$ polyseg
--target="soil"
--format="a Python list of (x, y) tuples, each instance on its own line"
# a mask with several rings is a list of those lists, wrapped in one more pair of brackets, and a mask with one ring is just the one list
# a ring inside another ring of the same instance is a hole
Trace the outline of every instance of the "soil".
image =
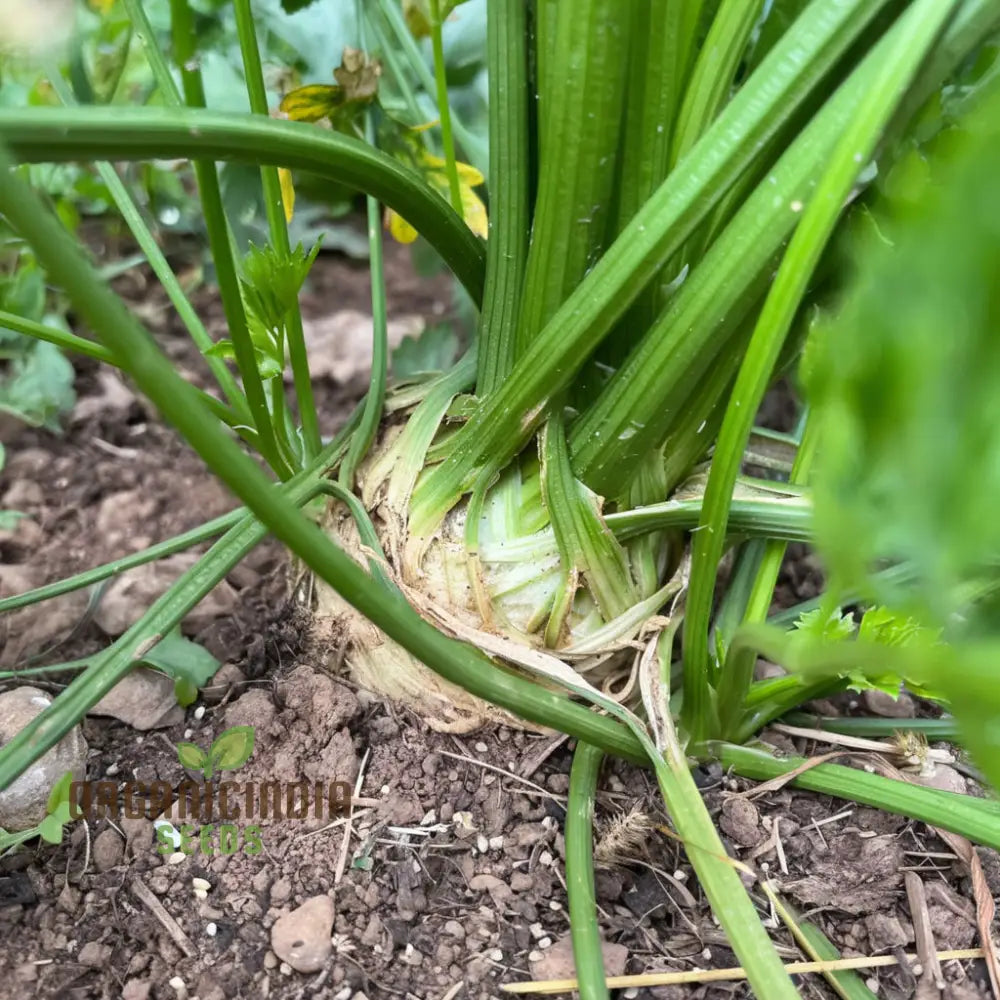
[[(179, 741), (207, 748), (224, 729), (241, 724), (255, 727), (254, 755), (232, 776), (242, 782), (348, 781), (358, 796), (350, 824), (343, 815), (260, 821), (261, 851), (186, 855), (156, 841), (152, 817), (79, 820), (58, 848), (38, 843), (0, 859), (0, 997), (106, 997), (219, 1000), (231, 997), (457, 1000), (500, 997), (502, 983), (569, 975), (563, 829), (573, 741), (499, 727), (461, 738), (429, 731), (418, 718), (358, 691), (313, 655), (306, 618), (290, 602), (281, 551), (266, 542), (229, 576), (226, 598), (186, 630), (226, 663), (226, 679), (171, 727), (140, 733), (114, 719), (85, 719), (89, 780), (167, 782), (174, 790), (189, 777), (176, 756)], [(8, 439), (0, 503), (31, 515), (0, 539), (0, 588), (8, 595), (142, 548), (231, 509), (233, 501), (143, 403), (84, 359), (79, 365), (79, 403), (63, 438), (25, 429)], [(708, 767), (694, 773), (732, 854), (771, 876), (783, 897), (819, 926), (846, 956), (913, 952), (914, 930), (903, 881), (908, 870), (922, 878), (937, 949), (960, 949), (977, 944), (969, 873), (930, 828), (888, 814), (786, 787), (751, 799), (750, 784)], [(597, 806), (597, 898), (608, 967), (621, 971), (712, 969), (738, 964), (706, 905), (648, 774), (616, 760), (605, 763)], [(4, 669), (33, 660), (62, 661), (90, 654), (108, 643), (86, 593), (8, 615), (0, 625)], [(321, 256), (305, 305), (311, 318), (369, 308), (365, 272), (337, 256)], [(405, 254), (394, 248), (389, 257), (390, 314), (436, 320), (451, 309), (447, 282), (415, 277)], [(199, 382), (199, 361), (140, 272), (129, 272), (118, 285), (137, 304), (169, 354)], [(365, 380), (363, 359), (354, 378), (316, 381), (324, 431), (332, 432), (358, 397)], [(780, 599), (786, 605), (811, 597), (821, 582), (821, 569), (804, 550), (794, 549), (781, 576)], [(749, 996), (739, 982), (646, 988), (623, 995), (668, 1000)], [(943, 966), (951, 998), (989, 995), (983, 963), (951, 961)], [(906, 967), (865, 972), (876, 995), (894, 1000), (917, 995), (917, 983)], [(759, 907), (787, 961), (803, 957), (756, 889)], [(1000, 896), (1000, 858), (982, 852), (992, 892)], [(803, 997), (834, 996), (818, 976), (801, 978)], [(218, 306), (206, 291), (198, 303), (213, 328), (221, 323)], [(809, 753), (814, 745), (774, 733), (775, 745)], [(56, 693), (67, 678), (52, 675), (30, 682)]]

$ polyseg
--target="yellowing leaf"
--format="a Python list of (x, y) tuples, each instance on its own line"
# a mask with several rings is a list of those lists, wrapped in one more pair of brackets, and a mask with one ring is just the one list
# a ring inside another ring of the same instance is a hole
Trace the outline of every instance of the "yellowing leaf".
[(284, 96), (280, 104), (280, 110), (292, 120), (306, 122), (315, 122), (331, 117), (344, 102), (345, 98), (343, 88), (337, 85), (321, 84), (312, 84), (295, 89)]
[(290, 223), (294, 217), (295, 195), (291, 172), (286, 168), (278, 168), (278, 174), (282, 201), (286, 223)]
[(385, 215), (385, 224), (395, 242), (403, 244), (409, 244), (415, 241), (418, 235), (417, 230), (401, 216), (390, 208)]
[(88, 0), (88, 6), (94, 11), (100, 15), (105, 16), (110, 14), (116, 0)]
[(460, 188), (462, 207), (464, 220), (474, 234), (484, 239), (488, 238), (488, 220), (486, 206), (471, 187), (463, 184)]
[[(456, 160), (456, 171), (461, 182), (472, 187), (480, 186), (485, 183), (485, 176), (472, 165)], [(447, 165), (445, 159), (427, 153), (424, 158), (424, 162), (434, 170), (447, 175)]]

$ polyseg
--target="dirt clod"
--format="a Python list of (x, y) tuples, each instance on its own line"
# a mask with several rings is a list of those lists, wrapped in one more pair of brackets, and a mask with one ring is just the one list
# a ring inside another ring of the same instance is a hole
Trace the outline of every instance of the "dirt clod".
[(334, 902), (330, 896), (314, 896), (292, 911), (278, 918), (271, 930), (271, 946), (277, 957), (299, 972), (306, 973), (316, 972), (323, 967), (332, 951), (331, 936), (335, 913)]

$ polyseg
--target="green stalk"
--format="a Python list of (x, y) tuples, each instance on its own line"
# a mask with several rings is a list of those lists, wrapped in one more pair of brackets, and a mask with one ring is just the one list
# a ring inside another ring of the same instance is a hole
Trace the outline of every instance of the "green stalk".
[(430, 24), (434, 66), (435, 86), (446, 172), (449, 183), (449, 189), (452, 207), (458, 215), (463, 215), (461, 194), (457, 169), (447, 84), (442, 32), (442, 20), (440, 0), (429, 0), (430, 8)]
[(0, 599), (0, 614), (62, 595), (100, 582), (152, 561), (183, 551), (233, 528), (248, 513), (243, 509), (237, 509), (203, 524), (198, 527), (151, 546), (141, 551), (47, 585), (16, 595)]
[(619, 0), (578, 0), (571, 4), (559, 4), (550, 59), (539, 95), (543, 126), (539, 135), (539, 178), (517, 333), (517, 352), (520, 357), (574, 289), (603, 250), (609, 227), (626, 73), (619, 46), (628, 43), (633, 19), (623, 16)]
[[(361, 422), (351, 441), (348, 452), (340, 469), (339, 481), (346, 490), (352, 489), (356, 471), (377, 436), (383, 411), (388, 367), (387, 307), (380, 207), (376, 199), (368, 194), (366, 202), (373, 332), (371, 373)], [(367, 142), (374, 147), (376, 143), (376, 132), (371, 108), (365, 113), (365, 133)], [(361, 34), (361, 49), (365, 50), (365, 19), (361, 0), (356, 5), (357, 17)]]
[(944, 27), (960, 0), (918, 0), (898, 22), (893, 51), (879, 68), (877, 78), (842, 137), (790, 243), (759, 318), (733, 390), (717, 444), (705, 496), (701, 527), (693, 543), (691, 577), (684, 623), (684, 720), (691, 738), (698, 742), (708, 735), (710, 715), (708, 632), (716, 573), (724, 542), (728, 504), (755, 414), (810, 277), (839, 218), (858, 173), (870, 159), (885, 128), (916, 75), (925, 56)]
[[(202, 353), (219, 386), (242, 421), (249, 422), (251, 417), (246, 398), (223, 360), (206, 354), (214, 344), (204, 325), (191, 304), (136, 204), (114, 166), (106, 161), (99, 161), (95, 165), (101, 178), (108, 189), (125, 222), (196, 346)], [(49, 73), (50, 82), (64, 105), (72, 108), (76, 103), (72, 91), (66, 86), (57, 70)]]
[(952, 718), (930, 719), (891, 719), (868, 717), (820, 717), (804, 712), (794, 712), (783, 717), (782, 721), (791, 725), (862, 737), (877, 738), (891, 737), (898, 732), (912, 732), (921, 734), (930, 742), (945, 741), (954, 742), (960, 739), (961, 733), (956, 721)]
[[(302, 437), (307, 461), (319, 453), (321, 446), (320, 430), (312, 387), (300, 308), (297, 300), (287, 320), (288, 348), (299, 415), (302, 423)], [(260, 55), (250, 0), (236, 0), (234, 8), (249, 101), (252, 113), (268, 117), (268, 107)], [(271, 244), (280, 256), (287, 257), (290, 252), (289, 238), (277, 168), (272, 165), (262, 165), (260, 171)]]
[(597, 345), (664, 262), (670, 258), (754, 158), (759, 148), (807, 100), (832, 67), (885, 4), (879, 0), (817, 0), (769, 54), (753, 77), (745, 84), (686, 159), (686, 170), (670, 175), (528, 347), (503, 385), (480, 405), (456, 436), (450, 456), (428, 475), (415, 494), (410, 523), (411, 532), (424, 538), (478, 477), (480, 469), (500, 470), (533, 434), (553, 401), (559, 398)]
[[(725, 739), (732, 738), (744, 711), (744, 702), (753, 679), (753, 672), (757, 657), (756, 650), (741, 644), (731, 647), (725, 659), (718, 680), (720, 722)], [(743, 617), (743, 624), (764, 623), (773, 599), (774, 590), (788, 544), (782, 540), (769, 540), (765, 545), (749, 595)], [(792, 484), (804, 484), (807, 480), (817, 444), (818, 424), (815, 418), (810, 419), (807, 412), (803, 437), (794, 461), (790, 479)]]
[(516, 324), (520, 309), (529, 234), (529, 144), (527, 57), (525, 46), (527, 34), (527, 11), (523, 0), (487, 0), (487, 31), (489, 70), (490, 138), (489, 191), (490, 233), (486, 251), (486, 284), (479, 329), (477, 393), (484, 396), (494, 391), (509, 375), (516, 357)]
[[(281, 479), (288, 479), (292, 472), (280, 452), (258, 367), (240, 289), (227, 220), (225, 215), (215, 162), (196, 158), (194, 166), (205, 225), (229, 333), (236, 356), (237, 364), (263, 457)], [(205, 108), (205, 98), (198, 60), (193, 19), (188, 0), (170, 0), (172, 39), (175, 59), (180, 69), (185, 105), (194, 108)]]
[(600, 749), (585, 743), (578, 743), (571, 768), (565, 827), (565, 865), (571, 937), (580, 1000), (608, 1000), (601, 940), (597, 919), (593, 856), (593, 822), (594, 800), (599, 772), (604, 755)]
[(183, 102), (181, 94), (174, 80), (141, 0), (121, 0), (131, 23), (133, 32), (139, 39), (164, 103), (169, 106), (181, 106)]
[[(976, 799), (966, 795), (918, 786), (837, 764), (824, 763), (807, 768), (790, 781), (794, 786), (906, 816), (951, 831), (983, 845), (1000, 849), (999, 803), (988, 799)], [(806, 759), (799, 757), (775, 758), (764, 750), (725, 743), (712, 745), (711, 749), (724, 767), (752, 780), (767, 781), (787, 774), (805, 765)]]
[[(670, 150), (672, 137), (685, 88), (704, 0), (644, 0), (633, 5), (633, 28), (628, 52), (618, 55), (628, 64), (627, 98), (622, 110), (624, 118), (619, 176), (616, 183), (615, 233), (621, 232), (671, 171)], [(600, 356), (615, 368), (626, 352), (649, 327), (661, 307), (664, 275), (662, 269), (630, 308), (603, 346)]]
[(56, 108), (0, 109), (0, 139), (25, 162), (64, 162), (82, 159), (137, 160), (156, 158), (198, 158), (278, 165), (306, 171), (373, 196), (405, 217), (434, 246), (477, 305), (481, 302), (485, 259), (484, 245), (436, 192), (412, 171), (360, 141), (307, 124), (205, 110), (122, 107), (108, 108), (90, 107), (70, 110)]
[(8, 329), (55, 345), (65, 350), (71, 351), (117, 367), (119, 362), (111, 352), (100, 344), (74, 334), (62, 330), (0, 309), (0, 327)]
[(706, 38), (699, 51), (674, 128), (670, 156), (671, 168), (677, 165), (711, 124), (728, 97), (751, 34), (759, 19), (764, 0), (722, 0), (716, 12)]

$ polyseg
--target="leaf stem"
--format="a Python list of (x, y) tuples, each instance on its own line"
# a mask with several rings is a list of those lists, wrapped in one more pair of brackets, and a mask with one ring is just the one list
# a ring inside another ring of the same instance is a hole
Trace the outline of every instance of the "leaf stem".
[(597, 781), (604, 753), (598, 748), (582, 742), (577, 745), (571, 768), (565, 827), (565, 865), (571, 938), (580, 1000), (607, 1000), (609, 993), (606, 985), (602, 946), (597, 917), (593, 853), (593, 813)]
[(443, 44), (441, 4), (441, 0), (430, 0), (430, 28), (433, 54), (436, 95), (441, 131), (442, 142), (452, 207), (458, 215), (463, 215), (461, 194), (456, 159), (447, 86), (446, 68)]
[[(320, 430), (311, 381), (300, 306), (297, 299), (287, 319), (288, 348), (307, 461), (319, 453), (321, 446)], [(235, 16), (251, 113), (268, 117), (268, 108), (261, 60), (250, 0), (235, 0)], [(277, 168), (272, 165), (261, 165), (260, 172), (271, 244), (280, 256), (287, 257), (290, 252), (288, 231)]]

